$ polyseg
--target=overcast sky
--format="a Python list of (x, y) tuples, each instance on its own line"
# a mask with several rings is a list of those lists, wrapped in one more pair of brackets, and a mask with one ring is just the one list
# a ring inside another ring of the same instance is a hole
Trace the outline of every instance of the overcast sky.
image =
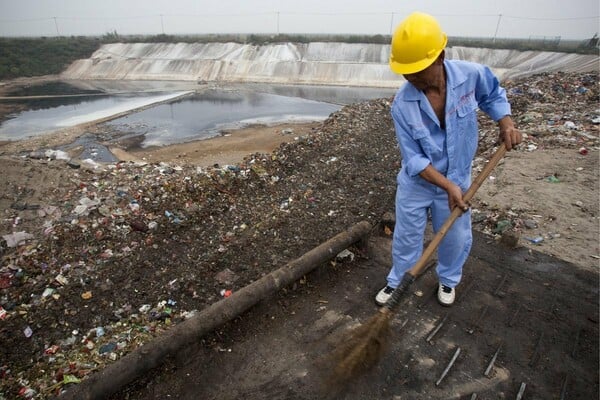
[(599, 0), (425, 0), (421, 1), (357, 0), (222, 0), (218, 1), (160, 0), (0, 0), (0, 36), (15, 36), (99, 35), (115, 31), (120, 34), (161, 34), (228, 33), (332, 33), (359, 34), (390, 34), (393, 27), (412, 11), (423, 11), (436, 16), (449, 36), (502, 37), (560, 37), (564, 39), (583, 39), (592, 37), (599, 29)]

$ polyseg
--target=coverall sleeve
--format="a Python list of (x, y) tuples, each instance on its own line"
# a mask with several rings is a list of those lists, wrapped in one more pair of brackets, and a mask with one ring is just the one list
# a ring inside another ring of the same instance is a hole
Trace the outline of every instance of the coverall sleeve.
[(495, 121), (497, 121), (507, 115), (511, 115), (511, 108), (507, 98), (505, 89), (501, 87), (497, 78), (487, 66), (480, 65), (478, 69), (478, 77), (475, 94), (479, 108), (487, 114)]
[[(403, 117), (392, 111), (392, 116), (394, 120), (395, 130), (401, 153), (403, 166), (405, 167), (407, 174), (411, 177), (418, 176), (431, 162), (424, 153), (418, 141), (420, 133), (416, 133), (414, 129), (411, 128), (409, 124), (404, 121)], [(423, 128), (422, 136), (426, 136), (429, 133)]]

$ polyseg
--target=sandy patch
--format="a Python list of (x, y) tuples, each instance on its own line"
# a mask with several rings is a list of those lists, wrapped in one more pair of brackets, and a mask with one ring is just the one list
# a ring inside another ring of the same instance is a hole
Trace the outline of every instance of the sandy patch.
[(281, 143), (293, 141), (299, 136), (303, 136), (310, 133), (323, 124), (319, 122), (292, 124), (281, 124), (270, 126), (259, 125), (226, 132), (219, 136), (208, 139), (160, 147), (155, 147), (128, 151), (119, 147), (110, 147), (111, 152), (119, 159), (123, 161), (172, 162), (191, 164), (202, 166), (211, 166), (215, 164), (223, 165), (239, 163), (248, 155), (256, 153), (272, 153)]

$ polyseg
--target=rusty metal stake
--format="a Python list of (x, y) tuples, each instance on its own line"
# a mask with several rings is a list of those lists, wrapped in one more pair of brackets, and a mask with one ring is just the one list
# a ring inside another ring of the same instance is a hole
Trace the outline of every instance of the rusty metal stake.
[(445, 323), (449, 316), (449, 314), (446, 314), (444, 318), (442, 320), (434, 329), (428, 336), (426, 339), (427, 342), (431, 343), (431, 341), (433, 338), (435, 336)]
[(539, 357), (539, 353), (541, 345), (542, 340), (544, 335), (543, 330), (540, 334), (536, 344), (534, 352), (532, 356), (528, 365), (532, 367), (536, 364)]
[(489, 378), (493, 367), (499, 353), (501, 349), (502, 345), (503, 344), (500, 344), (497, 349), (493, 356), (484, 373), (484, 377), (485, 376)]
[(525, 391), (526, 387), (526, 383), (524, 382), (522, 382), (518, 393), (516, 399), (517, 400), (521, 400)]
[(489, 305), (485, 305), (476, 321), (473, 323), (471, 328), (466, 331), (470, 334), (473, 334), (478, 327), (479, 329), (479, 324), (483, 319), (489, 307)]
[(436, 386), (439, 386), (442, 381), (445, 377), (455, 362), (459, 355), (461, 351), (460, 347), (457, 347), (457, 349), (453, 356), (448, 365), (436, 383)]
[(562, 388), (561, 386), (560, 400), (565, 400), (565, 398), (567, 391), (569, 374), (567, 373), (563, 381)]
[(499, 284), (493, 293), (496, 296), (498, 296), (499, 293), (501, 288), (505, 282), (508, 276), (508, 274), (504, 274), (504, 275), (501, 280)]
[(515, 312), (509, 321), (508, 324), (509, 327), (512, 327), (516, 321), (518, 315), (522, 307), (522, 304), (519, 304), (516, 311)]

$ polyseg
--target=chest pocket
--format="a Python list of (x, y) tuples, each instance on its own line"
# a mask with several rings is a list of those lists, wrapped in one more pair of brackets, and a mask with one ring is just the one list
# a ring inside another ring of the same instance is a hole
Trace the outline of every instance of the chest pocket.
[(478, 106), (474, 98), (472, 98), (459, 107), (457, 111), (457, 118), (456, 122), (457, 130), (457, 148), (461, 150), (462, 157), (457, 158), (458, 167), (468, 171), (471, 165), (471, 161), (475, 155), (478, 144), (478, 129), (477, 114)]
[(437, 160), (442, 156), (442, 149), (440, 149), (431, 136), (430, 132), (426, 129), (422, 128), (411, 128), (411, 134), (412, 138), (419, 144), (424, 154), (432, 163)]
[(460, 129), (459, 133), (462, 134), (466, 133), (463, 129), (477, 129), (477, 112), (478, 106), (474, 98), (470, 98), (470, 99), (459, 107), (457, 111), (457, 124), (459, 129)]

